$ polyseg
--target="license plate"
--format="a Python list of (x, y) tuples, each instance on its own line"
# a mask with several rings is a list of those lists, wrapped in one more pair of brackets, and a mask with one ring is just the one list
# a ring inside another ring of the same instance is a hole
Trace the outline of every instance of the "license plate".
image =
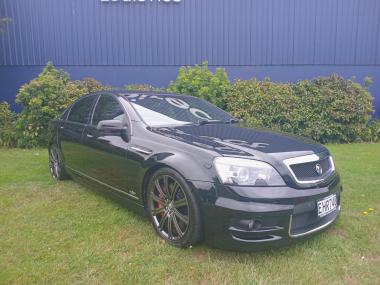
[(334, 211), (337, 207), (337, 198), (336, 194), (333, 194), (321, 200), (317, 201), (318, 216), (321, 217), (325, 216), (330, 213)]

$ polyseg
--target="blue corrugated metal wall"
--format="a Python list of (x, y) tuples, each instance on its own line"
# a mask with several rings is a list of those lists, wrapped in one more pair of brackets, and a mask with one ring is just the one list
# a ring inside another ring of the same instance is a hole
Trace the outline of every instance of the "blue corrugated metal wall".
[(162, 65), (187, 65), (209, 60), (211, 65), (271, 65), (294, 64), (318, 64), (371, 65), (380, 64), (380, 1), (376, 0), (201, 0), (184, 0), (180, 3), (161, 4), (157, 3), (103, 3), (99, 0), (1, 0), (0, 7), (2, 14), (14, 19), (13, 24), (8, 26), (8, 31), (1, 39), (0, 65), (42, 65), (52, 58), (57, 65), (137, 65), (141, 66)]
[[(94, 70), (113, 66), (117, 72), (134, 67), (145, 68), (150, 77), (140, 78), (130, 77), (141, 82), (156, 82), (147, 71), (154, 67), (159, 71), (164, 67), (171, 71), (160, 82), (164, 85), (175, 76), (174, 71), (181, 65), (191, 65), (207, 60), (212, 66), (241, 67), (240, 77), (256, 75), (252, 69), (247, 71), (246, 67), (265, 67), (269, 76), (279, 66), (284, 67), (284, 76), (278, 80), (297, 80), (302, 78), (287, 75), (296, 67), (304, 66), (309, 69), (313, 66), (323, 74), (344, 67), (344, 73), (348, 76), (354, 75), (357, 68), (368, 67), (368, 75), (375, 78), (375, 86), (380, 87), (380, 0), (183, 0), (179, 3), (160, 3), (156, 1), (144, 3), (103, 3), (99, 0), (0, 0), (0, 17), (6, 16), (12, 19), (4, 34), (0, 36), (0, 65), (2, 93), (13, 97), (17, 90), (10, 82), (3, 80), (18, 68), (25, 74), (35, 66), (44, 66), (50, 59), (57, 65), (77, 70)], [(106, 82), (126, 84), (131, 83), (130, 79), (111, 73), (99, 79)], [(380, 93), (380, 88), (374, 92)]]

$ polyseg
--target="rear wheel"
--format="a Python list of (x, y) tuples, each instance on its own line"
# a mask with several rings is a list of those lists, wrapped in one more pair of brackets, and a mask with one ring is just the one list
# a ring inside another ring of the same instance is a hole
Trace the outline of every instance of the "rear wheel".
[(52, 177), (56, 180), (63, 180), (68, 179), (68, 176), (65, 171), (61, 155), (59, 148), (55, 145), (51, 145), (49, 149), (49, 165)]
[(196, 200), (194, 195), (191, 191), (185, 180), (176, 172), (169, 168), (164, 168), (157, 171), (152, 177), (148, 186), (147, 201), (147, 209), (153, 225), (157, 233), (166, 241), (172, 245), (180, 247), (187, 247), (196, 243), (200, 240), (202, 233), (200, 214)]

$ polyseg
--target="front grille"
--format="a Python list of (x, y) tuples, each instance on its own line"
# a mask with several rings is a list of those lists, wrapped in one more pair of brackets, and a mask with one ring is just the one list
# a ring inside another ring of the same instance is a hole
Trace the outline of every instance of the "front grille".
[[(330, 171), (332, 167), (329, 156), (323, 159), (318, 161), (304, 163), (291, 165), (290, 166), (291, 169), (298, 180), (310, 180), (319, 179), (325, 176), (326, 173), (330, 172)], [(317, 173), (317, 164), (321, 168), (321, 172)]]
[(323, 181), (332, 175), (335, 171), (335, 167), (333, 162), (332, 157), (325, 154), (315, 155), (317, 154), (308, 155), (290, 158), (283, 160), (284, 163), (288, 168), (294, 180), (299, 184), (308, 184), (308, 185), (316, 183)]

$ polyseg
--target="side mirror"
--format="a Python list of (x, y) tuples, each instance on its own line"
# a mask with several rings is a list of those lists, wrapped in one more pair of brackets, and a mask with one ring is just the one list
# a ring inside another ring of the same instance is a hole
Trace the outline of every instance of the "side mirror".
[(130, 136), (129, 132), (128, 127), (125, 123), (119, 120), (103, 120), (98, 123), (97, 128), (97, 129), (105, 132), (105, 134), (112, 135), (120, 135), (124, 141), (129, 142), (130, 140)]
[(105, 131), (110, 130), (108, 131), (117, 130), (122, 130), (125, 128), (125, 124), (121, 121), (117, 120), (102, 120), (101, 122), (100, 120), (97, 126), (98, 131), (99, 130), (103, 130)]

